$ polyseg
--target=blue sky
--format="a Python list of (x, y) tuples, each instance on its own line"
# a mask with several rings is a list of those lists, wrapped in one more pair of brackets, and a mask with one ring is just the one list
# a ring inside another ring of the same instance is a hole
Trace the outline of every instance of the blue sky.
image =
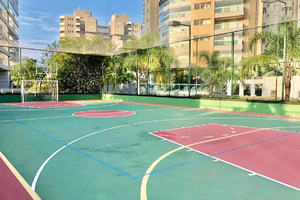
[[(99, 24), (107, 24), (110, 20), (111, 15), (116, 14), (122, 14), (126, 13), (130, 18), (130, 21), (142, 23), (142, 18), (143, 0), (109, 0), (109, 9), (107, 9), (108, 4), (108, 0), (19, 0), (19, 24), (20, 46), (22, 47), (43, 48), (55, 41), (59, 41), (59, 15), (73, 15), (74, 10), (80, 7), (81, 10), (86, 10), (91, 11), (93, 16), (97, 18)], [(22, 52), (26, 56), (36, 57), (36, 52), (26, 51)]]

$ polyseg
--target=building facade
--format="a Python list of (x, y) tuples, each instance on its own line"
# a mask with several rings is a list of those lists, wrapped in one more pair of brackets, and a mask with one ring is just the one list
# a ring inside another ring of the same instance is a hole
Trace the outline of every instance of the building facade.
[[(268, 4), (264, 3), (263, 8), (263, 24), (265, 25), (274, 24), (278, 22), (278, 21), (282, 21), (286, 19), (284, 18), (285, 14), (285, 4), (281, 2), (275, 2), (271, 4)], [(294, 20), (298, 19), (299, 13), (299, 5), (300, 7), (298, 0), (288, 0), (286, 1), (287, 9), (287, 21)]]
[(101, 34), (102, 35), (104, 39), (110, 39), (110, 33), (109, 26), (105, 25), (98, 25), (98, 31), (97, 29), (98, 34)]
[(120, 48), (129, 40), (140, 39), (142, 35), (142, 26), (140, 23), (130, 22), (129, 20), (129, 16), (125, 15), (126, 14), (122, 15), (116, 14), (111, 16), (111, 20), (109, 24), (110, 30), (111, 39), (113, 43), (118, 47), (116, 48)]
[(90, 37), (96, 34), (98, 34), (98, 20), (94, 17), (92, 17), (92, 13), (88, 11), (84, 11), (79, 9), (74, 11), (74, 15), (73, 16), (69, 15), (60, 16), (60, 39), (66, 38), (66, 37), (70, 38), (81, 37)]
[(171, 21), (175, 20), (187, 25), (190, 25), (192, 20), (191, 15), (191, 0), (159, 0), (159, 21), (160, 43), (164, 45), (170, 44), (170, 47), (175, 49), (175, 53), (180, 63), (180, 67), (187, 67), (189, 58), (189, 41), (182, 42), (178, 42), (189, 39), (189, 28), (185, 26), (171, 27), (167, 24)]
[(158, 18), (159, 14), (159, 0), (143, 0), (143, 22), (143, 34), (145, 34), (151, 32), (157, 32), (158, 30), (159, 22)]
[[(203, 38), (198, 41), (198, 46), (194, 41), (192, 49), (198, 49), (198, 53), (204, 51), (209, 52), (216, 51), (220, 52), (221, 57), (231, 57), (232, 43), (232, 38), (234, 41), (234, 60), (237, 62), (241, 61), (243, 57), (250, 57), (254, 55), (261, 54), (261, 45), (257, 45), (252, 52), (249, 48), (249, 44), (250, 40), (258, 29), (239, 31), (240, 30), (263, 26), (263, 18), (262, 14), (263, 10), (263, 3), (259, 0), (229, 0), (225, 1), (215, 0), (208, 2), (204, 0), (192, 0), (192, 37), (202, 37), (215, 35), (212, 37)], [(232, 33), (226, 34), (223, 33), (233, 32), (236, 31), (233, 36)], [(194, 63), (196, 60), (196, 54), (194, 53)]]
[(0, 45), (4, 45), (0, 49), (0, 89), (10, 88), (11, 86), (9, 76), (9, 71), (11, 70), (11, 66), (15, 65), (19, 58), (19, 50), (13, 47), (18, 47), (19, 43), (19, 38), (18, 27), (19, 29), (18, 20), (18, 0), (5, 0), (7, 1), (0, 0), (0, 7), (1, 11), (0, 18)]

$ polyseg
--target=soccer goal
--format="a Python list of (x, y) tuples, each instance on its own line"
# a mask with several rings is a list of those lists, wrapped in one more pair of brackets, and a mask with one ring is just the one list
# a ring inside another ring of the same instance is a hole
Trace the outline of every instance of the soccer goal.
[(56, 80), (22, 80), (21, 85), (21, 90), (22, 102), (43, 101), (58, 101), (58, 96), (59, 98), (58, 91), (58, 81)]

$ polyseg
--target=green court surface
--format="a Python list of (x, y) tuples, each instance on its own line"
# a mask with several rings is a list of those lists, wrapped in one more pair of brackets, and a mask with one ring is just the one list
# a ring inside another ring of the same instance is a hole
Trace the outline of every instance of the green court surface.
[[(300, 120), (295, 120), (237, 114), (231, 114), (179, 108), (99, 101), (82, 101), (87, 106), (77, 107), (43, 108), (34, 108), (0, 104), (0, 149), (3, 153), (43, 200), (64, 200), (68, 199), (77, 200), (89, 199), (100, 200), (190, 200), (198, 199), (213, 200), (267, 199), (278, 200), (300, 200), (299, 180), (294, 181), (295, 185), (286, 184), (273, 177), (269, 178), (259, 174), (251, 174), (245, 169), (216, 159), (188, 148), (182, 148), (173, 152), (181, 146), (150, 134), (159, 131), (201, 125), (216, 124), (275, 129), (286, 131), (300, 132)], [(134, 111), (135, 115), (119, 117), (99, 118), (90, 118), (74, 116), (72, 114), (83, 111), (97, 111), (99, 110)], [(240, 136), (233, 136), (215, 139), (223, 144)], [(264, 151), (250, 151), (257, 156), (263, 155)], [(215, 131), (217, 129), (207, 129), (207, 133)], [(203, 142), (208, 146), (211, 139)], [(275, 162), (287, 162), (279, 159)], [(247, 133), (251, 135), (256, 133)]]

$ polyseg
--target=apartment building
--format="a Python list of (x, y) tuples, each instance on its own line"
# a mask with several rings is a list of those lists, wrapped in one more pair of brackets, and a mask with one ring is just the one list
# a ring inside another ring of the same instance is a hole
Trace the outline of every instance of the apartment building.
[(60, 38), (62, 39), (68, 37), (68, 38), (83, 37), (90, 37), (96, 34), (98, 34), (98, 20), (94, 17), (92, 17), (92, 13), (90, 11), (86, 11), (78, 9), (74, 11), (74, 15), (68, 15), (60, 16)]
[[(275, 2), (271, 4), (266, 4), (266, 2), (263, 6), (263, 23), (264, 25), (278, 23), (276, 22), (284, 20), (285, 12), (285, 4), (281, 2)], [(298, 0), (288, 0), (286, 1), (287, 9), (287, 19), (288, 21), (298, 19), (299, 13), (299, 5)]]
[(98, 31), (97, 29), (98, 34), (102, 35), (104, 39), (110, 39), (110, 31), (109, 26), (105, 25), (98, 25)]
[[(226, 0), (228, 1), (213, 0), (209, 2), (206, 0), (192, 0), (192, 37), (199, 37), (215, 35), (214, 37), (203, 38), (198, 42), (198, 46), (196, 48), (196, 43), (193, 43), (192, 50), (198, 49), (198, 52), (207, 51), (211, 52), (214, 51), (219, 51), (222, 57), (231, 57), (232, 34), (224, 34), (224, 33), (262, 26), (263, 22), (263, 3), (259, 0)], [(261, 45), (257, 45), (253, 52), (249, 50), (249, 41), (259, 29), (253, 30), (237, 32), (234, 33), (234, 43), (235, 61), (237, 62), (241, 61), (243, 57), (250, 57), (256, 54), (261, 54)], [(196, 62), (196, 54), (195, 51), (193, 61)]]
[(150, 32), (154, 32), (158, 31), (159, 22), (158, 18), (159, 14), (159, 1), (157, 0), (143, 0), (143, 21), (143, 34), (145, 34)]
[(109, 24), (110, 30), (111, 39), (114, 44), (119, 48), (123, 46), (129, 40), (140, 39), (142, 35), (142, 25), (139, 23), (131, 22), (130, 23), (129, 18), (130, 17), (125, 14), (124, 15), (114, 14), (116, 15), (112, 15), (111, 20)]
[[(160, 44), (168, 44), (175, 49), (175, 52), (180, 61), (182, 67), (188, 66), (188, 58), (189, 54), (188, 47), (188, 42), (181, 42), (174, 44), (174, 42), (181, 41), (187, 39), (189, 35), (188, 31), (188, 27), (183, 26), (177, 27), (169, 27), (167, 22), (175, 20), (191, 26), (192, 31), (191, 38), (197, 38), (202, 37), (196, 42), (192, 41), (192, 63), (196, 64), (197, 56), (201, 52), (206, 52), (219, 51), (222, 57), (231, 57), (232, 43), (232, 37), (234, 37), (234, 60), (238, 62), (245, 58), (262, 53), (264, 48), (261, 44), (257, 44), (252, 51), (249, 48), (249, 41), (260, 28), (254, 29), (247, 31), (235, 32), (234, 35), (225, 33), (262, 26), (263, 25), (276, 23), (284, 18), (285, 14), (285, 4), (281, 2), (277, 2), (269, 4), (263, 3), (259, 0), (159, 0), (159, 11), (158, 16), (159, 26), (159, 30), (161, 37)], [(287, 10), (287, 20), (294, 20), (299, 18), (300, 12), (300, 5), (298, 0), (286, 0)], [(144, 0), (144, 24), (148, 17), (146, 9), (150, 6), (148, 0)]]
[(185, 26), (176, 27), (172, 27), (168, 26), (169, 21), (173, 21), (174, 20), (179, 21), (185, 24), (190, 25), (192, 20), (191, 17), (191, 0), (159, 0), (159, 21), (160, 43), (163, 45), (170, 44), (170, 47), (175, 49), (176, 56), (180, 62), (180, 67), (187, 67), (189, 59), (189, 41), (181, 42), (177, 42), (180, 41), (187, 40), (189, 37), (189, 28)]
[[(0, 16), (0, 45), (4, 45), (0, 49), (0, 89), (10, 88), (11, 86), (9, 76), (9, 71), (11, 70), (11, 66), (15, 65), (19, 58), (19, 50), (13, 47), (18, 47), (19, 43), (18, 41), (19, 39), (18, 26), (19, 28), (18, 21), (18, 0), (8, 0), (4, 1), (0, 0), (0, 7), (1, 11)], [(10, 45), (11, 47), (6, 47)]]

